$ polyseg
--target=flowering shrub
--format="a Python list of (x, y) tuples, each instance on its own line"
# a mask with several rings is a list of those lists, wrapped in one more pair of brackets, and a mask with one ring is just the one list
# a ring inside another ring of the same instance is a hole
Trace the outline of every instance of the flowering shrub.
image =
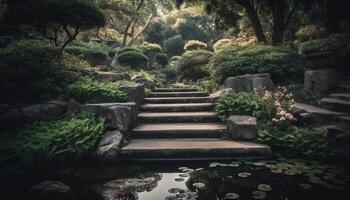
[(261, 96), (262, 104), (268, 115), (268, 118), (272, 120), (272, 122), (279, 124), (289, 124), (296, 120), (295, 119), (293, 115), (291, 110), (294, 103), (293, 94), (289, 92), (287, 88), (283, 86), (278, 86), (276, 90), (277, 91), (271, 92), (267, 90), (263, 92), (262, 92), (255, 88), (255, 94)]

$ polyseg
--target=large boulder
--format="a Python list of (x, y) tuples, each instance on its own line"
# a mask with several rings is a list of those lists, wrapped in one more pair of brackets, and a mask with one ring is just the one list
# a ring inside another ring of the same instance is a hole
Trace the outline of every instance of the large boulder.
[(145, 88), (151, 89), (155, 88), (156, 84), (152, 81), (146, 79), (141, 76), (136, 75), (136, 76), (131, 77), (131, 81), (132, 81), (139, 84), (143, 84)]
[(32, 187), (29, 192), (29, 200), (71, 200), (75, 199), (70, 187), (66, 185), (61, 182), (55, 181), (45, 181), (37, 184)]
[(143, 84), (133, 84), (131, 85), (126, 85), (120, 86), (120, 90), (121, 90), (127, 93), (128, 97), (128, 101), (136, 103), (139, 108), (143, 103), (145, 95), (145, 91), (144, 86)]
[(305, 90), (309, 98), (318, 98), (325, 95), (333, 88), (337, 85), (338, 79), (338, 74), (336, 70), (330, 69), (326, 69), (324, 70), (310, 70), (305, 72), (304, 80), (304, 84)]
[(22, 112), (25, 120), (26, 122), (47, 121), (55, 120), (59, 119), (66, 113), (67, 107), (67, 102), (63, 101), (55, 100), (51, 101), (48, 101), (41, 104), (38, 104), (29, 106), (22, 108)]
[(21, 111), (19, 108), (12, 106), (4, 104), (2, 105), (0, 105), (0, 127), (3, 128), (11, 127), (15, 125), (17, 125), (17, 126), (23, 123), (23, 121)]
[(232, 88), (226, 88), (221, 90), (220, 90), (210, 95), (210, 101), (212, 102), (216, 102), (221, 98), (225, 97), (225, 96), (229, 95), (229, 94), (234, 92)]
[(67, 110), (66, 112), (70, 114), (71, 113), (79, 113), (81, 109), (81, 104), (77, 101), (73, 99), (70, 99), (67, 103)]
[(91, 104), (86, 104), (81, 107), (81, 111), (84, 112), (88, 112), (95, 113), (97, 117), (102, 117), (106, 119), (107, 127), (107, 128), (120, 130), (121, 132), (125, 133), (136, 124), (136, 117), (137, 113), (136, 108), (136, 104), (132, 102), (128, 102), (130, 103), (113, 103)]
[(251, 141), (255, 140), (259, 131), (257, 120), (256, 118), (251, 116), (235, 115), (231, 115), (227, 120), (227, 129), (228, 133), (231, 137), (232, 138), (236, 140), (247, 140)]
[(123, 136), (121, 132), (117, 130), (113, 130), (115, 131), (107, 131), (100, 142), (96, 151), (96, 156), (99, 161), (105, 162), (109, 162), (118, 161), (119, 159), (119, 155), (120, 145), (122, 141)]
[(270, 74), (266, 73), (261, 73), (263, 74), (249, 74), (232, 77), (228, 77), (225, 82), (225, 87), (233, 89), (234, 92), (253, 92), (255, 87), (256, 88), (273, 89), (273, 83), (270, 77)]

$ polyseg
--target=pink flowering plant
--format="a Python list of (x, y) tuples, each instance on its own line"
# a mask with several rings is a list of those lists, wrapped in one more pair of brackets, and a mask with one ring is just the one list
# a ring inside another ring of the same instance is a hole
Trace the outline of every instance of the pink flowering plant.
[(264, 108), (267, 113), (269, 119), (271, 119), (273, 123), (283, 126), (288, 126), (292, 124), (296, 120), (293, 115), (292, 110), (292, 108), (295, 103), (294, 99), (293, 98), (293, 94), (290, 92), (288, 90), (285, 86), (278, 86), (276, 90), (272, 92), (267, 90), (263, 90), (255, 88), (254, 90), (255, 94), (261, 97), (261, 101)]

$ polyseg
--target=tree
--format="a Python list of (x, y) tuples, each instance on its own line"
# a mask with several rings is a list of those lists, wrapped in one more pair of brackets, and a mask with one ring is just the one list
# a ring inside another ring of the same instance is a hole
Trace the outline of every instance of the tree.
[(217, 24), (223, 26), (235, 26), (240, 18), (240, 12), (244, 11), (247, 16), (254, 31), (256, 36), (257, 40), (261, 42), (268, 43), (268, 41), (263, 29), (262, 23), (260, 17), (260, 12), (264, 12), (272, 16), (272, 43), (275, 44), (283, 42), (284, 34), (289, 23), (298, 5), (300, 0), (234, 0), (230, 1), (224, 0), (207, 0), (209, 1), (201, 0), (176, 0), (178, 6), (185, 2), (196, 3), (200, 2), (205, 4), (207, 12), (215, 15)]
[(97, 27), (102, 27), (105, 23), (105, 18), (102, 11), (93, 0), (6, 0), (7, 8), (4, 14), (4, 20), (6, 24), (16, 26), (21, 26), (27, 29), (32, 29), (37, 32), (50, 41), (57, 47), (61, 47), (62, 52), (68, 43), (72, 42), (81, 31)]

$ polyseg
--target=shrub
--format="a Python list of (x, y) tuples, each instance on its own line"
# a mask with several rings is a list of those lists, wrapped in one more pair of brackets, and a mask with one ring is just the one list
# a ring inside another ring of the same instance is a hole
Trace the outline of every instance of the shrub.
[(86, 43), (86, 46), (70, 46), (66, 48), (65, 52), (78, 56), (79, 56), (85, 60), (89, 61), (90, 64), (95, 65), (103, 64), (107, 62), (109, 58), (109, 51), (98, 48), (95, 46), (88, 46)]
[(55, 97), (59, 91), (58, 87), (61, 83), (57, 83), (56, 76), (58, 69), (52, 65), (57, 61), (57, 55), (59, 54), (59, 50), (53, 48), (46, 43), (32, 40), (25, 40), (23, 41), (14, 43), (5, 48), (0, 48), (0, 78), (1, 82), (0, 87), (2, 94), (1, 102), (8, 103), (15, 103), (19, 101), (34, 102), (32, 101), (42, 100), (46, 96)]
[(201, 90), (207, 91), (211, 93), (215, 92), (219, 90), (220, 86), (219, 84), (212, 80), (208, 79), (209, 80), (198, 80), (196, 84), (194, 85)]
[(118, 55), (126, 52), (135, 52), (142, 53), (142, 50), (139, 49), (135, 47), (124, 47), (122, 48), (117, 50), (116, 54)]
[(301, 44), (299, 49), (299, 53), (305, 55), (317, 52), (323, 52), (332, 51), (336, 51), (341, 49), (343, 44), (339, 41), (334, 39), (315, 39), (317, 40), (313, 40), (305, 42)]
[(216, 53), (223, 49), (228, 47), (233, 44), (233, 40), (231, 39), (221, 39), (219, 40), (214, 44), (213, 48), (215, 53)]
[(213, 53), (209, 51), (203, 50), (193, 50), (195, 51), (190, 51), (185, 53), (181, 58), (181, 59), (177, 61), (177, 66), (181, 74), (182, 78), (187, 78), (193, 80), (195, 80), (203, 78), (209, 76), (210, 72), (208, 65), (210, 61), (210, 59), (213, 55)]
[(181, 56), (173, 56), (170, 58), (170, 62), (172, 62), (177, 61), (181, 59)]
[(177, 70), (167, 67), (165, 68), (163, 68), (157, 71), (161, 72), (160, 73), (164, 74), (167, 82), (172, 82), (177, 80), (179, 74)]
[(73, 55), (69, 54), (65, 53), (67, 54), (64, 54), (63, 58), (60, 63), (59, 63), (62, 69), (70, 71), (81, 72), (91, 72), (92, 70), (91, 66), (88, 62), (77, 57)]
[(56, 164), (60, 164), (79, 161), (94, 151), (104, 131), (104, 120), (95, 118), (93, 114), (82, 113), (84, 114), (68, 116), (61, 120), (49, 122), (41, 122), (20, 130), (15, 134), (3, 135), (0, 140), (1, 142), (0, 148), (1, 156), (0, 163), (1, 161), (2, 172), (9, 172), (9, 170), (15, 170), (10, 172), (15, 173), (22, 172), (22, 170), (34, 169), (38, 170), (44, 167), (52, 166)]
[(317, 25), (308, 25), (299, 29), (295, 34), (295, 35), (298, 39), (298, 40), (302, 42), (315, 39), (321, 38), (326, 36), (327, 32), (325, 28), (321, 26)]
[(263, 45), (251, 45), (249, 46), (232, 46), (219, 51), (213, 58), (211, 62), (212, 72), (212, 76), (217, 82), (221, 83), (228, 77), (246, 74), (263, 73), (270, 73), (273, 80), (278, 83), (295, 81), (302, 82), (303, 78), (303, 68), (301, 59), (297, 52), (288, 48)]
[(146, 80), (150, 81), (155, 82), (157, 78), (156, 77), (154, 74), (152, 74), (149, 72), (142, 70), (138, 71), (132, 72), (132, 78), (130, 79), (134, 79), (136, 77), (140, 77)]
[(181, 55), (183, 52), (183, 50), (185, 43), (181, 35), (177, 35), (175, 36), (170, 38), (164, 41), (164, 49), (167, 54), (167, 55), (172, 56)]
[(148, 65), (148, 57), (144, 55), (144, 54), (137, 51), (125, 51), (127, 52), (119, 53), (117, 57), (119, 63), (123, 66), (129, 66), (134, 69), (139, 69), (146, 68)]
[(196, 40), (190, 40), (185, 44), (184, 49), (186, 51), (199, 50), (203, 50), (207, 49), (207, 44), (203, 42)]
[(247, 115), (254, 116), (260, 119), (266, 118), (266, 113), (265, 113), (261, 99), (256, 95), (252, 93), (240, 92), (238, 93), (233, 93), (219, 99), (217, 104), (215, 108), (215, 111), (219, 113), (220, 118), (224, 121), (231, 115)]
[(169, 59), (167, 55), (168, 54), (160, 53), (156, 55), (156, 62), (162, 66), (164, 66), (168, 65), (169, 61)]
[(82, 78), (82, 79), (73, 83), (68, 85), (65, 90), (68, 96), (82, 103), (88, 102), (93, 103), (119, 102), (125, 102), (127, 99), (127, 94), (119, 89), (118, 85), (116, 83), (93, 80), (89, 78)]
[(143, 43), (137, 47), (143, 52), (143, 53), (147, 55), (147, 54), (154, 53), (161, 53), (162, 51), (162, 47), (159, 45), (155, 43), (151, 43), (147, 42), (143, 41), (145, 42), (141, 42)]

